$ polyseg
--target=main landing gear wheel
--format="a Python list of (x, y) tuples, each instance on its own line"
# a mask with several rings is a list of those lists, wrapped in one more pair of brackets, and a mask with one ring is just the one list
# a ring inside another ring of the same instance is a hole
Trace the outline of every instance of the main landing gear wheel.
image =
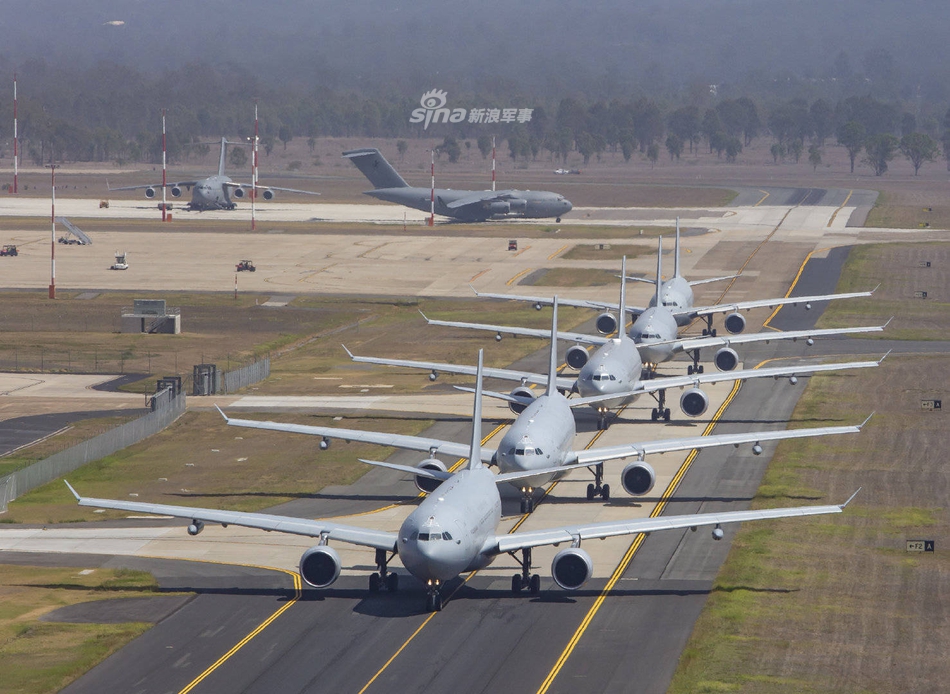
[(377, 548), (375, 558), (378, 571), (370, 575), (369, 580), (369, 592), (376, 593), (385, 587), (390, 593), (395, 593), (398, 589), (398, 575), (393, 572), (388, 572), (388, 562), (391, 558), (387, 554), (386, 550), (378, 549)]
[(521, 549), (521, 558), (519, 558), (515, 552), (508, 552), (521, 566), (522, 572), (513, 574), (511, 584), (512, 593), (516, 594), (527, 588), (532, 595), (536, 595), (540, 593), (541, 578), (538, 574), (530, 575), (531, 563), (531, 548)]
[(689, 364), (687, 371), (688, 375), (696, 374), (700, 374), (704, 373), (704, 366), (702, 365), (694, 366)]
[(668, 408), (662, 409), (654, 408), (651, 413), (651, 420), (655, 422), (661, 420), (669, 422), (671, 418), (671, 410)]
[(610, 484), (603, 484), (603, 463), (599, 463), (592, 468), (588, 468), (594, 475), (595, 481), (587, 486), (586, 494), (589, 501), (593, 499), (599, 495), (604, 501), (608, 501), (610, 497)]
[(561, 217), (557, 217), (556, 219), (556, 223), (561, 223)]

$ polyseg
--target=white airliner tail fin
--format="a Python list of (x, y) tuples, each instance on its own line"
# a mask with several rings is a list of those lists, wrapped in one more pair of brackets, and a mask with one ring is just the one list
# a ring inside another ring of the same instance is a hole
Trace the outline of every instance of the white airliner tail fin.
[(482, 421), (483, 362), (483, 350), (479, 350), (476, 377), (476, 388), (473, 411), (472, 436), (469, 459), (469, 469), (474, 469), (482, 467), (481, 455)]
[(546, 393), (549, 397), (557, 394), (557, 358), (558, 348), (557, 331), (558, 309), (558, 299), (556, 295), (553, 298), (553, 309), (551, 335), (551, 343), (549, 356), (548, 377)]

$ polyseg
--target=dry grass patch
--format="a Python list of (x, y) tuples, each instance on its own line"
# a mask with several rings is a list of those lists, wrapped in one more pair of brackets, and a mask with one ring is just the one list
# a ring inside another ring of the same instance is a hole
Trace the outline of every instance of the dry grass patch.
[[(86, 465), (69, 475), (69, 480), (83, 495), (102, 498), (134, 498), (150, 502), (255, 511), (316, 493), (328, 485), (350, 484), (368, 470), (357, 458), (385, 459), (392, 451), (369, 444), (340, 444), (319, 452), (317, 437), (229, 427), (217, 413), (188, 412), (165, 430), (140, 443)], [(29, 523), (71, 522), (124, 517), (126, 512), (97, 513), (93, 508), (79, 507), (61, 480), (56, 480), (13, 501), (4, 517), (4, 522)], [(431, 425), (431, 421), (397, 419), (334, 419), (295, 414), (283, 414), (269, 418), (281, 421), (416, 434)]]
[[(835, 327), (883, 322), (893, 317), (893, 321), (884, 332), (867, 336), (882, 339), (944, 340), (950, 332), (950, 244), (936, 242), (917, 244), (880, 244), (857, 246), (851, 249), (836, 290), (842, 292), (866, 290), (881, 284), (872, 297), (845, 301), (830, 302), (819, 321), (819, 327)], [(927, 291), (927, 299), (914, 297), (917, 291)]]
[(558, 257), (564, 260), (621, 260), (625, 255), (628, 259), (655, 253), (656, 247), (652, 245), (606, 244), (595, 244), (591, 245), (576, 245)]
[(0, 692), (39, 694), (57, 691), (146, 630), (151, 625), (139, 623), (117, 624), (81, 624), (49, 623), (38, 621), (42, 615), (64, 606), (95, 600), (147, 596), (157, 590), (157, 585), (149, 574), (139, 571), (98, 569), (83, 576), (78, 568), (61, 568), (0, 565), (0, 674)]

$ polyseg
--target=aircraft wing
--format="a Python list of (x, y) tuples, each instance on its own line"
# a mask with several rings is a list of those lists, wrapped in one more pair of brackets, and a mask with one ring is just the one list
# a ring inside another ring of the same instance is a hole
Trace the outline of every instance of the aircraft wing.
[(481, 205), (493, 202), (501, 202), (511, 200), (514, 196), (508, 191), (480, 191), (460, 198), (445, 205), (450, 209), (456, 210), (473, 205)]
[(868, 326), (848, 328), (839, 328), (812, 330), (742, 333), (736, 335), (708, 336), (689, 338), (680, 338), (666, 342), (654, 343), (650, 344), (673, 344), (675, 352), (684, 352), (707, 347), (728, 347), (733, 345), (757, 342), (770, 342), (774, 340), (795, 340), (846, 334), (866, 333), (883, 331), (887, 327), (887, 323), (881, 326)]
[(868, 297), (877, 289), (869, 291), (819, 295), (786, 297), (769, 299), (743, 301), (731, 303), (726, 303), (688, 309), (673, 310), (674, 315), (684, 315), (692, 317), (704, 316), (719, 313), (725, 313), (764, 307), (773, 308), (783, 305), (795, 305), (828, 300)]
[[(345, 349), (353, 361), (357, 362), (402, 367), (423, 369), (435, 373), (439, 372), (475, 376), (478, 367), (472, 366), (442, 363), (357, 356), (350, 352), (344, 345)], [(497, 368), (485, 367), (482, 370), (484, 377), (496, 378), (501, 380), (518, 381), (524, 384), (528, 383), (546, 386), (548, 379), (547, 375), (531, 372)], [(569, 391), (573, 389), (576, 379), (557, 377), (557, 389)]]
[(798, 429), (749, 432), (678, 438), (588, 449), (576, 452), (574, 462), (566, 467), (582, 467), (606, 461), (630, 457), (637, 457), (642, 460), (646, 455), (651, 454), (733, 445), (737, 447), (741, 444), (809, 437), (833, 435), (860, 432), (869, 418), (859, 425), (828, 427), (817, 427)]
[(529, 531), (497, 536), (492, 554), (500, 554), (532, 547), (564, 543), (570, 545), (588, 540), (619, 536), (713, 525), (717, 526), (727, 523), (841, 513), (860, 489), (844, 503), (839, 505), (806, 506), (713, 513), (694, 514), (570, 525), (545, 530)]
[[(231, 426), (304, 434), (331, 439), (369, 443), (409, 450), (426, 452), (431, 454), (440, 453), (450, 456), (463, 457), (467, 458), (470, 452), (470, 444), (464, 444), (432, 438), (372, 431), (265, 421), (229, 418), (219, 410), (226, 421)], [(481, 458), (483, 462), (490, 462), (495, 450), (483, 448)]]
[[(107, 189), (110, 191), (116, 191), (137, 190), (150, 188), (159, 189), (163, 187), (161, 183), (140, 185), (117, 187), (111, 187), (107, 182)], [(176, 182), (167, 182), (165, 185), (166, 188), (177, 187), (181, 187), (190, 188), (197, 185), (198, 181), (178, 181)]]
[[(729, 372), (663, 377), (642, 381), (634, 393), (649, 393), (670, 388), (681, 387), (692, 387), (710, 383), (732, 380), (743, 380), (768, 377), (778, 378), (783, 377), (793, 377), (823, 372), (876, 367), (883, 361), (883, 357), (878, 361), (848, 362), (839, 363), (819, 364), (739, 370)], [(622, 397), (624, 393), (617, 396)]]
[[(551, 329), (539, 329), (476, 323), (437, 320), (428, 318), (420, 311), (429, 325), (488, 331), (500, 334), (506, 334), (527, 336), (550, 339)], [(580, 344), (601, 345), (608, 343), (610, 339), (604, 336), (558, 331), (557, 335), (558, 339), (573, 341)]]
[(330, 520), (314, 520), (267, 514), (219, 510), (139, 502), (81, 497), (67, 481), (66, 484), (81, 506), (85, 506), (170, 516), (208, 523), (239, 526), (312, 537), (326, 536), (330, 539), (390, 551), (396, 549), (397, 533), (369, 529), (345, 524)]
[[(321, 193), (310, 191), (272, 186), (258, 183), (256, 187), (259, 190), (272, 190), (310, 195), (321, 195)], [(248, 190), (252, 189), (252, 184), (235, 182), (232, 181), (223, 183), (226, 187), (247, 189)]]
[[(473, 292), (480, 298), (487, 298), (528, 302), (541, 306), (553, 306), (553, 299), (548, 297), (500, 294), (480, 292), (472, 287)], [(567, 306), (605, 311), (618, 309), (618, 303), (584, 300), (578, 300), (562, 299), (559, 295), (557, 303), (561, 306)], [(626, 310), (628, 314), (637, 315), (644, 312), (647, 308), (627, 305)]]

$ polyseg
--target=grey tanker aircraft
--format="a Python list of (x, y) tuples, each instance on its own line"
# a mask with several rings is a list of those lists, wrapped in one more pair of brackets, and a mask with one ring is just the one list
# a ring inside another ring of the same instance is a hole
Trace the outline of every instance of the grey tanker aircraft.
[[(834, 370), (877, 367), (881, 361), (851, 362), (749, 369), (709, 374), (695, 372), (685, 376), (657, 376), (644, 366), (638, 346), (624, 329), (613, 338), (558, 332), (558, 338), (598, 345), (592, 354), (579, 344), (568, 349), (567, 362), (580, 369), (576, 379), (558, 377), (557, 388), (566, 392), (574, 392), (598, 411), (600, 428), (606, 428), (608, 410), (634, 402), (642, 394), (650, 394), (657, 399), (657, 407), (652, 410), (651, 419), (670, 421), (671, 410), (666, 407), (666, 391), (671, 388), (686, 389), (680, 397), (680, 409), (690, 417), (699, 417), (708, 410), (709, 398), (700, 386), (723, 381), (770, 377), (787, 378), (794, 385), (799, 376)], [(372, 357), (356, 356), (346, 349), (352, 360), (359, 362), (430, 370), (430, 379), (434, 380), (439, 372), (474, 375), (473, 366)], [(507, 369), (485, 368), (486, 377), (518, 381), (522, 384), (507, 396), (528, 404), (533, 396), (532, 390), (524, 387), (527, 383), (545, 384), (547, 376), (525, 371)], [(455, 327), (475, 327), (497, 331), (505, 327), (442, 321), (440, 325)], [(552, 334), (547, 330), (514, 328), (509, 331), (540, 337), (548, 337)], [(779, 339), (782, 333), (766, 333), (742, 338)], [(620, 306), (625, 302), (625, 258), (621, 280)], [(868, 332), (884, 329), (879, 327), (834, 330)], [(644, 371), (652, 377), (644, 378)]]
[[(730, 276), (688, 281), (680, 274), (680, 257), (679, 224), (677, 219), (676, 243), (674, 257), (674, 274), (670, 279), (662, 283), (647, 307), (625, 306), (626, 312), (636, 318), (651, 308), (661, 305), (667, 307), (680, 328), (698, 318), (707, 323), (701, 334), (715, 337), (718, 333), (712, 326), (713, 317), (718, 314), (727, 314), (722, 322), (728, 333), (735, 335), (743, 332), (746, 326), (746, 319), (740, 312), (758, 308), (784, 306), (802, 306), (808, 311), (814, 302), (873, 296), (874, 290), (869, 291), (750, 300), (723, 303), (699, 307), (694, 306), (693, 286), (735, 278)], [(617, 304), (588, 300), (571, 300), (560, 297), (561, 305), (605, 311), (597, 319), (597, 330), (606, 336), (618, 329), (618, 318), (613, 314), (619, 311)], [(480, 292), (473, 287), (474, 293), (479, 297), (532, 302), (538, 310), (551, 303), (551, 299), (546, 297), (500, 294)], [(652, 284), (661, 281), (644, 278), (627, 278)]]
[[(252, 184), (235, 182), (224, 173), (225, 167), (227, 144), (244, 144), (228, 142), (223, 136), (220, 143), (221, 147), (217, 174), (198, 180), (179, 181), (165, 184), (173, 198), (181, 198), (185, 189), (191, 191), (191, 200), (187, 203), (186, 208), (194, 211), (231, 210), (236, 208), (236, 204), (231, 198), (241, 199), (250, 193), (253, 188)], [(312, 195), (321, 195), (316, 192), (262, 185), (258, 184), (259, 195), (265, 200), (270, 201), (275, 197), (275, 191)], [(146, 198), (153, 199), (162, 188), (162, 183), (111, 188), (107, 185), (109, 191), (143, 190)]]
[[(202, 531), (206, 523), (239, 526), (319, 538), (319, 543), (304, 552), (299, 563), (300, 576), (312, 588), (325, 588), (333, 584), (341, 573), (342, 561), (329, 542), (337, 541), (376, 549), (376, 570), (369, 579), (371, 593), (384, 586), (393, 593), (399, 586), (398, 574), (388, 571), (389, 562), (398, 555), (407, 571), (426, 585), (426, 611), (440, 611), (443, 606), (442, 586), (462, 573), (482, 569), (505, 553), (520, 563), (521, 571), (512, 576), (512, 590), (515, 594), (526, 588), (534, 595), (541, 591), (541, 576), (531, 573), (533, 547), (568, 544), (555, 555), (551, 567), (554, 582), (566, 591), (580, 588), (593, 574), (593, 560), (581, 545), (586, 540), (713, 525), (712, 538), (719, 541), (724, 536), (723, 523), (841, 513), (854, 496), (841, 505), (810, 506), (682, 515), (571, 524), (547, 529), (497, 534), (502, 512), (498, 484), (534, 474), (495, 474), (482, 464), (481, 434), (482, 355), (480, 351), (477, 368), (471, 442), (468, 448), (468, 467), (456, 473), (406, 468), (413, 473), (441, 481), (436, 493), (428, 495), (405, 519), (397, 532), (372, 529), (330, 520), (315, 520), (266, 514), (83, 497), (66, 483), (79, 505), (191, 519), (186, 532), (194, 536)], [(377, 466), (377, 461), (362, 461)]]
[[(704, 367), (699, 363), (701, 349), (717, 347), (713, 360), (719, 371), (732, 371), (739, 365), (739, 356), (733, 347), (742, 344), (783, 340), (805, 340), (810, 347), (814, 342), (814, 338), (881, 331), (888, 325), (845, 328), (747, 333), (720, 336), (706, 330), (703, 337), (678, 337), (679, 317), (662, 298), (662, 293), (669, 283), (655, 284), (655, 294), (648, 307), (641, 309), (628, 333), (635, 343), (643, 363), (650, 372), (655, 372), (657, 365), (671, 360), (680, 352), (689, 355), (693, 362), (687, 369), (688, 374), (704, 374)], [(558, 338), (579, 343), (567, 351), (567, 362), (572, 368), (581, 369), (587, 362), (590, 353), (583, 345), (604, 345), (609, 338), (561, 331)], [(432, 320), (425, 318), (429, 324), (495, 332), (498, 340), (505, 334), (546, 337), (550, 334), (543, 330), (508, 326)], [(597, 325), (602, 329), (610, 328), (609, 333), (616, 329), (617, 322), (612, 315), (598, 317)], [(658, 242), (657, 277), (662, 277), (662, 237)], [(822, 298), (854, 298), (853, 294), (826, 295)], [(874, 292), (856, 293), (869, 296)]]
[[(557, 222), (561, 222), (561, 216), (572, 210), (572, 203), (562, 195), (548, 191), (494, 190), (479, 191), (443, 189), (435, 188), (434, 213), (465, 222), (480, 222), (492, 219), (517, 218), (546, 218), (555, 217)], [(432, 188), (410, 187), (376, 148), (362, 148), (343, 152), (343, 157), (351, 160), (375, 188), (364, 193), (378, 199), (399, 204), (428, 213), (432, 205)]]
[[(526, 387), (512, 396), (496, 393), (485, 393), (506, 400), (518, 416), (503, 436), (496, 451), (481, 447), (483, 463), (497, 465), (501, 473), (520, 473), (557, 467), (558, 473), (547, 472), (533, 477), (520, 478), (512, 484), (521, 492), (521, 513), (530, 513), (533, 509), (535, 488), (561, 477), (568, 471), (578, 467), (587, 467), (596, 478), (587, 488), (588, 501), (598, 496), (607, 501), (610, 496), (610, 485), (604, 483), (603, 462), (632, 457), (638, 458), (623, 469), (620, 478), (623, 489), (632, 496), (641, 496), (652, 491), (656, 478), (654, 470), (645, 460), (647, 454), (750, 443), (755, 456), (762, 452), (761, 442), (781, 439), (859, 432), (860, 426), (830, 427), (675, 438), (578, 450), (573, 449), (576, 427), (571, 408), (584, 406), (612, 398), (611, 394), (569, 400), (557, 390), (557, 341), (552, 339), (549, 355), (549, 364), (546, 392), (536, 397)], [(229, 418), (221, 412), (229, 425), (250, 428), (305, 434), (322, 437), (320, 448), (326, 449), (332, 439), (372, 443), (428, 453), (429, 457), (417, 464), (418, 468), (445, 472), (447, 467), (435, 454), (465, 457), (468, 448), (463, 444), (437, 439), (369, 431)], [(417, 475), (414, 482), (420, 491), (432, 492), (439, 482)], [(552, 332), (557, 333), (557, 305), (555, 301)]]

